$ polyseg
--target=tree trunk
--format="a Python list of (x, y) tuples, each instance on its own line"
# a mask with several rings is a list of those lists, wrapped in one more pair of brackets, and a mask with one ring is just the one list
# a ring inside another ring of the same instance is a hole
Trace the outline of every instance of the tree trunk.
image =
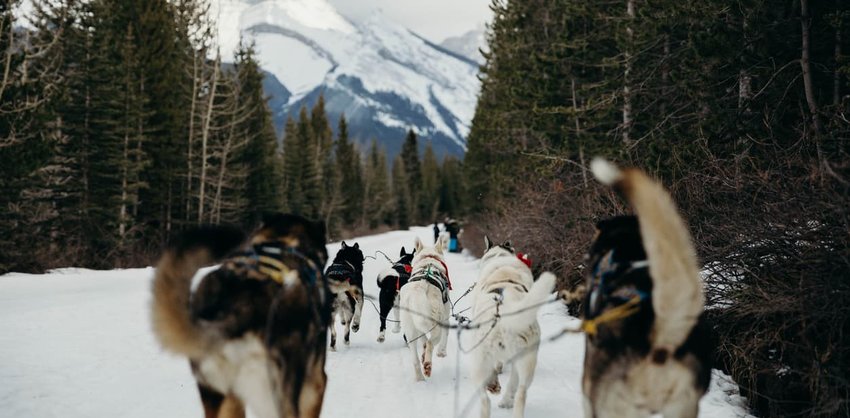
[(806, 99), (812, 119), (815, 136), (815, 142), (817, 153), (818, 161), (823, 164), (823, 157), (821, 147), (821, 140), (822, 128), (819, 117), (818, 111), (818, 106), (815, 98), (810, 63), (810, 34), (811, 18), (809, 15), (808, 0), (801, 0), (801, 24), (802, 36), (801, 65)]
[(215, 96), (218, 79), (220, 63), (220, 54), (214, 62), (214, 66), (211, 87), (208, 93), (208, 102), (204, 122), (202, 134), (199, 191), (198, 215), (197, 224), (203, 223), (204, 217), (205, 192), (207, 165), (207, 148)]
[(624, 87), (623, 85), (623, 141), (628, 145), (631, 141), (631, 129), (633, 122), (632, 108), (631, 85), (630, 77), (632, 69), (632, 49), (634, 38), (634, 31), (632, 27), (635, 16), (635, 0), (627, 0), (627, 12), (628, 22), (626, 27), (627, 39), (627, 46), (625, 54)]
[(194, 123), (198, 92), (197, 87), (199, 82), (198, 77), (198, 58), (199, 52), (193, 52), (192, 85), (192, 89), (189, 116), (189, 129), (187, 141), (188, 143), (187, 169), (185, 213), (185, 221), (189, 222), (191, 214), (193, 171), (193, 153), (194, 131)]
[(839, 63), (842, 53), (842, 21), (840, 17), (837, 26), (835, 36), (835, 44), (834, 55), (835, 67), (833, 75), (833, 105), (839, 105), (841, 98), (841, 91), (840, 87), (841, 79), (841, 74), (839, 70)]

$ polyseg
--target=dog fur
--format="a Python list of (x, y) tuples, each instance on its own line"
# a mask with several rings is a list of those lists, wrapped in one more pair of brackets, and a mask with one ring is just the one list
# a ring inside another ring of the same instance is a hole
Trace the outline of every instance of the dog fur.
[(380, 344), (385, 341), (386, 322), (390, 312), (392, 310), (394, 314), (394, 325), (392, 329), (393, 334), (401, 331), (399, 316), (399, 297), (400, 289), (406, 285), (412, 270), (411, 264), (415, 251), (408, 254), (403, 246), (399, 253), (400, 259), (391, 266), (380, 273), (377, 278), (377, 284), (380, 290), (379, 296), (380, 312), (379, 310), (380, 320), (379, 334), (377, 340)]
[(347, 347), (350, 343), (350, 334), (352, 329), (356, 334), (359, 330), (364, 300), (363, 281), (362, 275), (364, 259), (363, 254), (358, 243), (350, 246), (343, 240), (340, 251), (336, 255), (332, 263), (326, 271), (325, 275), (329, 284), (331, 292), (335, 295), (333, 305), (332, 319), (330, 324), (331, 334), (330, 348), (335, 351), (337, 336), (334, 319), (339, 317), (340, 323), (345, 327), (344, 342)]
[(598, 418), (617, 417), (645, 417), (658, 413), (666, 417), (696, 418), (698, 411), (698, 401), (708, 388), (711, 368), (711, 341), (702, 316), (704, 300), (695, 250), (690, 235), (671, 198), (661, 185), (636, 169), (622, 170), (602, 159), (595, 159), (590, 167), (597, 178), (622, 193), (635, 210), (636, 216), (622, 216), (600, 222), (597, 226), (597, 234), (587, 256), (588, 272), (588, 294), (585, 300), (585, 320), (591, 320), (625, 303), (626, 298), (638, 301), (636, 313), (597, 325), (597, 333), (587, 336), (583, 383), (586, 416)]
[[(319, 417), (327, 379), (324, 369), (327, 339), (327, 324), (330, 319), (330, 298), (320, 268), (327, 259), (324, 226), (293, 215), (267, 215), (262, 224), (246, 243), (240, 231), (216, 226), (187, 232), (166, 250), (158, 263), (153, 284), (152, 318), (154, 335), (166, 350), (188, 358), (199, 389), (206, 417), (245, 417), (245, 406), (260, 418)], [(274, 280), (244, 256), (257, 248), (278, 248), (280, 266)], [(191, 282), (197, 270), (241, 248), (243, 256), (236, 254), (226, 259), (222, 266), (206, 275), (192, 295)]]
[[(473, 317), (477, 323), (486, 324), (496, 321), (493, 326), (486, 325), (474, 331), (472, 338), (478, 345), (473, 353), (473, 380), (481, 385), (481, 418), (490, 417), (490, 401), (487, 392), (498, 393), (501, 389), (498, 378), (502, 364), (512, 364), (510, 380), (499, 406), (503, 408), (513, 408), (513, 418), (520, 418), (524, 416), (526, 393), (532, 381), (536, 365), (540, 334), (537, 318), (539, 307), (554, 289), (555, 275), (545, 272), (534, 282), (530, 268), (518, 257), (510, 242), (496, 245), (485, 236), (486, 251), (481, 260), (481, 269), (473, 293)], [(496, 314), (504, 315), (497, 320)], [(512, 316), (510, 312), (520, 312)]]
[[(415, 380), (420, 381), (424, 380), (423, 371), (425, 376), (430, 377), (432, 369), (432, 353), (436, 344), (438, 347), (437, 357), (446, 357), (446, 346), (448, 339), (448, 329), (439, 325), (448, 324), (451, 308), (450, 301), (443, 302), (443, 294), (439, 288), (425, 280), (411, 280), (400, 290), (401, 324), (407, 344), (410, 350)], [(430, 268), (440, 273), (445, 277), (449, 276), (443, 257), (446, 247), (446, 241), (441, 239), (432, 247), (425, 247), (419, 238), (415, 238), (415, 255), (412, 261), (412, 278), (418, 273)], [(424, 351), (420, 360), (417, 345), (422, 343)]]

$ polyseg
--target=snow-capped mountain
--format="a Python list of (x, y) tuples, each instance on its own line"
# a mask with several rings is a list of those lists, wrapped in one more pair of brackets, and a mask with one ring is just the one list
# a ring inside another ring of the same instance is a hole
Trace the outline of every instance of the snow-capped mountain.
[(485, 61), (483, 56), (480, 51), (487, 51), (486, 30), (486, 26), (482, 25), (479, 27), (469, 31), (461, 35), (447, 38), (439, 44), (446, 49), (481, 64)]
[(272, 109), (279, 129), (288, 115), (296, 115), (301, 106), (312, 106), (323, 93), (329, 118), (335, 122), (344, 112), (351, 136), (365, 143), (376, 137), (391, 155), (398, 153), (407, 129), (413, 128), (424, 141), (430, 140), (438, 154), (462, 155), (466, 147), (465, 140), (473, 114), (478, 90), (477, 63), (430, 42), (401, 26), (389, 21), (377, 12), (364, 21), (351, 21), (340, 14), (325, 0), (218, 0), (213, 2), (213, 14), (218, 17), (219, 40), (223, 56), (232, 56), (242, 34), (255, 41), (261, 66), (275, 76), (290, 96), (284, 104)]

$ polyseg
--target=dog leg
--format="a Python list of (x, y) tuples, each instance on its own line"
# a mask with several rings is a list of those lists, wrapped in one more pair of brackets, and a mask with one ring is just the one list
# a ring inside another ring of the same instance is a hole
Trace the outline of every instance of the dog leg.
[(352, 329), (355, 333), (359, 331), (360, 327), (360, 322), (362, 313), (362, 309), (364, 301), (363, 291), (359, 289), (354, 289), (354, 302), (355, 300), (354, 309)]
[[(448, 328), (442, 327), (440, 333), (441, 337), (438, 348), (437, 357), (446, 357), (447, 353), (446, 349), (448, 341), (449, 333)], [(444, 323), (448, 323), (451, 313), (451, 308), (449, 303), (444, 304), (444, 309), (442, 321)]]
[(392, 331), (394, 333), (399, 333), (401, 329), (400, 325), (399, 312), (399, 299), (398, 295), (396, 295), (393, 308), (394, 318), (396, 322), (394, 324)]
[(200, 394), (201, 401), (203, 406), (204, 412), (206, 418), (217, 418), (220, 409), (224, 399), (224, 395), (212, 389), (206, 387), (199, 384), (198, 387)]
[(518, 379), (518, 383), (515, 391), (514, 402), (513, 418), (523, 418), (526, 401), (527, 390), (533, 379), (535, 369), (537, 360), (537, 355), (536, 351), (527, 354), (518, 359), (512, 364), (511, 371), (512, 375), (516, 372)]
[(232, 395), (228, 395), (224, 400), (219, 411), (218, 418), (245, 418), (245, 411), (244, 407), (238, 398)]
[(430, 339), (426, 339), (424, 343), (424, 349), (422, 359), (422, 366), (424, 370), (424, 374), (427, 378), (431, 376), (432, 368), (432, 355), (434, 347), (433, 343)]
[(408, 343), (408, 347), (412, 357), (412, 362), (414, 369), (414, 373), (415, 381), (423, 381), (424, 379), (423, 375), (421, 371), (421, 365), (418, 351), (417, 346), (417, 341), (413, 341)]
[(385, 334), (387, 318), (389, 314), (393, 307), (393, 299), (387, 294), (387, 290), (383, 289), (382, 288), (380, 296), (380, 327), (379, 331), (378, 342), (381, 343), (385, 340)]
[(307, 372), (308, 380), (303, 387), (299, 396), (299, 418), (319, 418), (323, 402), (325, 388), (327, 381), (327, 376), (320, 361), (313, 361), (312, 369)]
[(330, 346), (330, 350), (332, 351), (336, 351), (336, 339), (337, 335), (334, 322), (337, 313), (336, 309), (334, 309), (331, 314), (331, 320), (329, 326), (331, 333)]
[(346, 346), (350, 345), (350, 336), (352, 324), (352, 309), (347, 308), (342, 312), (345, 317), (344, 321), (346, 325), (345, 326), (344, 343)]
[(481, 358), (475, 364), (473, 375), (473, 381), (480, 385), (478, 389), (480, 401), (480, 418), (489, 418), (490, 414), (491, 404), (488, 393), (490, 382), (491, 384), (492, 373), (486, 365), (489, 359)]
[(519, 378), (516, 367), (512, 367), (507, 386), (504, 394), (501, 400), (498, 405), (501, 408), (513, 408), (514, 404), (515, 395), (518, 385)]

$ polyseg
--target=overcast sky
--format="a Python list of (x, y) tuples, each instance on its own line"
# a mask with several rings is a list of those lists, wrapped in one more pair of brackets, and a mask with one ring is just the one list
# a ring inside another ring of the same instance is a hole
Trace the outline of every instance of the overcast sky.
[(430, 40), (438, 43), (450, 36), (460, 35), (478, 27), (489, 21), (491, 13), (489, 9), (490, 0), (328, 0), (341, 13), (354, 19), (359, 19), (367, 16), (376, 8), (380, 8), (389, 19), (399, 23)]

